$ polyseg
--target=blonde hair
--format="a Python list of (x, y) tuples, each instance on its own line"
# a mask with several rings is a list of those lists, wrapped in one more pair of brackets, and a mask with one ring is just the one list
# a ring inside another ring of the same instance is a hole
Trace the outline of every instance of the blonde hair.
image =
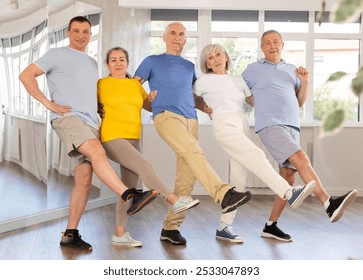
[(222, 45), (218, 44), (207, 44), (203, 49), (201, 53), (200, 62), (200, 67), (202, 72), (207, 74), (208, 73), (212, 72), (212, 70), (208, 68), (206, 64), (209, 54), (214, 50), (216, 50), (225, 54), (227, 59), (226, 65), (226, 69), (227, 71), (230, 69), (232, 62), (230, 57), (228, 53), (224, 47)]

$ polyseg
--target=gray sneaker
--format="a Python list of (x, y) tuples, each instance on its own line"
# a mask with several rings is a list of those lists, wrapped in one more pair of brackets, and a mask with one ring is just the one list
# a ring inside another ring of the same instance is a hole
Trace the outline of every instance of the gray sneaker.
[(313, 191), (316, 183), (314, 182), (316, 181), (310, 181), (307, 185), (303, 186), (299, 186), (295, 187), (292, 188), (292, 195), (290, 199), (288, 199), (288, 201), (291, 207), (295, 209), (299, 207), (306, 197), (307, 198)]
[(175, 204), (171, 206), (172, 208), (172, 212), (175, 214), (185, 211), (198, 205), (201, 202), (197, 199), (193, 200), (191, 197), (181, 196), (180, 196), (178, 200)]

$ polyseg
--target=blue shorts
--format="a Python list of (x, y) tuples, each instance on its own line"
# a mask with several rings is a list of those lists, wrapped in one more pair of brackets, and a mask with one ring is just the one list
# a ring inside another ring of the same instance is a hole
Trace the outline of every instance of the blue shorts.
[(290, 163), (288, 159), (294, 154), (301, 149), (300, 142), (300, 132), (297, 128), (289, 126), (283, 125), (273, 125), (263, 129), (258, 132), (258, 134), (261, 140), (274, 159), (278, 162), (279, 168), (286, 167), (296, 170), (296, 168)]

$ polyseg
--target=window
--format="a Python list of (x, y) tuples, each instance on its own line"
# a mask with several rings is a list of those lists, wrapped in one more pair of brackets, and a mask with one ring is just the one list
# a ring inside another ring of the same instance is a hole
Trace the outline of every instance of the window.
[[(44, 21), (24, 33), (10, 38), (1, 38), (1, 45), (0, 60), (2, 65), (1, 69), (2, 75), (6, 82), (1, 83), (0, 89), (2, 105), (5, 111), (13, 114), (17, 114), (22, 116), (39, 118), (45, 120), (45, 109), (38, 105), (40, 103), (30, 96), (20, 82), (18, 78), (19, 74), (33, 61), (41, 55), (45, 53), (47, 44), (47, 21)], [(39, 76), (38, 80), (41, 90), (45, 88), (45, 79)]]
[(299, 33), (304, 32), (308, 32), (308, 12), (302, 11), (265, 11), (265, 30), (269, 30), (272, 29), (277, 30), (282, 33), (287, 32)]
[(249, 11), (227, 10), (212, 10), (212, 18), (211, 31), (214, 32), (258, 32), (258, 11)]
[[(339, 107), (344, 107), (348, 113), (348, 120), (352, 122), (359, 122), (359, 108), (362, 101), (353, 94), (350, 89), (350, 83), (353, 76), (359, 68), (361, 59), (362, 33), (361, 19), (354, 23), (336, 24), (329, 22), (329, 12), (324, 13), (323, 22), (319, 25), (316, 19), (317, 12), (299, 11), (250, 11), (228, 10), (151, 10), (151, 54), (165, 52), (162, 35), (166, 25), (172, 21), (182, 21), (187, 27), (189, 44), (182, 55), (196, 64), (197, 74), (200, 74), (197, 55), (207, 43), (218, 43), (224, 46), (231, 56), (233, 63), (231, 74), (240, 75), (247, 65), (263, 56), (260, 47), (260, 38), (263, 32), (270, 29), (275, 29), (282, 33), (285, 42), (283, 56), (286, 62), (299, 66), (307, 67), (311, 73), (309, 87), (310, 93), (308, 99), (300, 112), (300, 117), (304, 122), (319, 121), (323, 119), (325, 115), (333, 109)], [(326, 83), (326, 79), (335, 71), (344, 71), (349, 74), (338, 82)], [(253, 112), (249, 107), (247, 114), (249, 121), (254, 122)], [(203, 115), (200, 119), (200, 123), (209, 123), (209, 119)], [(199, 27), (203, 22), (203, 29)]]
[(351, 23), (337, 24), (329, 21), (330, 13), (328, 12), (324, 12), (322, 18), (321, 23), (320, 25), (317, 18), (318, 12), (315, 13), (315, 18), (314, 29), (315, 33), (343, 33), (341, 34), (348, 33), (346, 34), (353, 33), (359, 33), (360, 31), (360, 24), (361, 20), (359, 17), (359, 20), (355, 22)]
[[(358, 121), (358, 104), (359, 100), (352, 92), (350, 88), (351, 81), (358, 69), (359, 65), (359, 57), (360, 53), (359, 48), (359, 40), (348, 40), (316, 39), (314, 43), (314, 76), (313, 80), (314, 92), (314, 120), (322, 120), (327, 113), (334, 109), (340, 108), (344, 108), (348, 114), (347, 115), (347, 121)], [(349, 74), (340, 80), (328, 83), (326, 81), (330, 75), (338, 71), (343, 71)]]
[[(0, 69), (1, 79), (0, 90), (2, 106), (6, 112), (45, 121), (46, 117), (46, 111), (45, 107), (27, 93), (25, 89), (18, 79), (19, 74), (30, 64), (46, 53), (49, 47), (58, 47), (65, 46), (69, 44), (66, 31), (68, 26), (52, 32), (48, 34), (47, 21), (46, 20), (22, 34), (9, 38), (0, 38), (1, 45), (0, 56), (0, 60), (1, 64)], [(100, 14), (93, 14), (86, 16), (92, 24), (92, 37), (87, 49), (89, 55), (97, 60), (100, 54), (99, 49), (99, 28)], [(39, 87), (46, 95), (48, 91), (45, 75), (41, 75), (37, 79)]]

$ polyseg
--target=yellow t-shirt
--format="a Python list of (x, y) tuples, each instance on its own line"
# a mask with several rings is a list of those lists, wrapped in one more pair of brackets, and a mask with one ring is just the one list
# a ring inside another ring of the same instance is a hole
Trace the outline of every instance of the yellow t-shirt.
[(103, 104), (104, 112), (104, 117), (100, 126), (101, 141), (104, 142), (119, 138), (136, 139), (140, 139), (141, 135), (141, 110), (143, 105), (143, 101), (147, 98), (147, 94), (138, 80), (126, 78), (122, 79), (114, 78), (110, 76), (99, 80), (97, 86), (98, 102)]

